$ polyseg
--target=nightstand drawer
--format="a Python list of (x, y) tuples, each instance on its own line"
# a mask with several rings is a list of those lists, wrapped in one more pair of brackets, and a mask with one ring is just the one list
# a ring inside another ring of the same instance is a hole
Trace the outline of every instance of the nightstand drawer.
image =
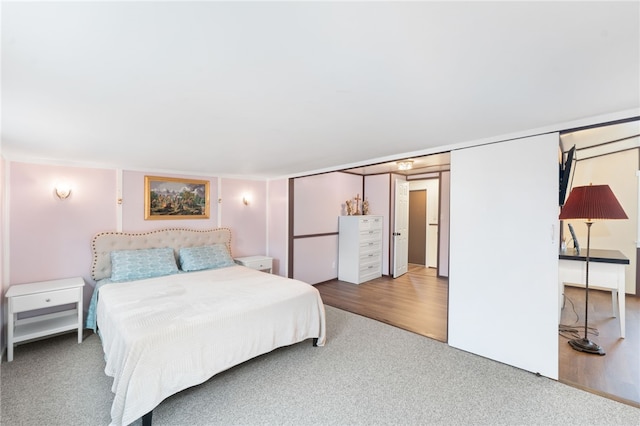
[(234, 259), (236, 263), (256, 270), (272, 272), (273, 260), (271, 257), (265, 256), (248, 256)]
[(15, 296), (10, 299), (13, 309), (11, 310), (15, 313), (65, 304), (70, 303), (75, 303), (79, 301), (79, 291), (75, 288), (71, 288), (69, 289), (59, 290), (21, 296)]
[(271, 262), (269, 261), (250, 261), (243, 263), (245, 264), (243, 265), (253, 269), (263, 270), (261, 269), (270, 269), (271, 267)]

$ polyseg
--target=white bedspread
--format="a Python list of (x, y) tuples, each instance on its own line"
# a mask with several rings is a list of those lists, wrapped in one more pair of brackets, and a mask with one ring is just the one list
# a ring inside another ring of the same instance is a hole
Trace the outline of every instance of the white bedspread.
[(325, 344), (325, 312), (319, 293), (314, 287), (305, 283), (257, 271), (241, 266), (233, 266), (221, 269), (180, 274), (157, 278), (107, 285), (101, 288), (98, 301), (97, 319), (106, 359), (105, 374), (114, 377), (112, 389), (115, 395), (111, 411), (112, 425), (127, 425), (149, 412), (170, 395), (205, 381), (219, 372), (276, 348), (296, 343), (309, 338), (318, 338), (319, 347)]

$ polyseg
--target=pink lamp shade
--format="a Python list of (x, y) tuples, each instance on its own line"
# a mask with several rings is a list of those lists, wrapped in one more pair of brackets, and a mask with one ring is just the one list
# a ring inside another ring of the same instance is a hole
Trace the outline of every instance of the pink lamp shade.
[(560, 213), (559, 219), (585, 219), (589, 221), (600, 219), (629, 219), (608, 185), (587, 185), (573, 188)]

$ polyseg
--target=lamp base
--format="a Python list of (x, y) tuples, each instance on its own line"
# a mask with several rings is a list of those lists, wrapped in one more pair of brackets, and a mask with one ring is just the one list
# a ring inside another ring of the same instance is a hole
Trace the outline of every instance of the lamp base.
[(588, 339), (580, 338), (582, 339), (573, 339), (568, 341), (569, 345), (575, 350), (592, 354), (595, 354), (603, 356), (605, 353), (603, 349), (597, 344), (593, 342)]

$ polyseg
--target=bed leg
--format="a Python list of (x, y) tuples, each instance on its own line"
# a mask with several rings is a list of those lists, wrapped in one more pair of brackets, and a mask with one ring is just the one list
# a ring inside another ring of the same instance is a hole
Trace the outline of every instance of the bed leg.
[(313, 347), (317, 347), (318, 346), (317, 342), (318, 344), (318, 338), (313, 338)]
[(151, 411), (142, 416), (142, 426), (151, 426), (152, 424), (152, 411)]

